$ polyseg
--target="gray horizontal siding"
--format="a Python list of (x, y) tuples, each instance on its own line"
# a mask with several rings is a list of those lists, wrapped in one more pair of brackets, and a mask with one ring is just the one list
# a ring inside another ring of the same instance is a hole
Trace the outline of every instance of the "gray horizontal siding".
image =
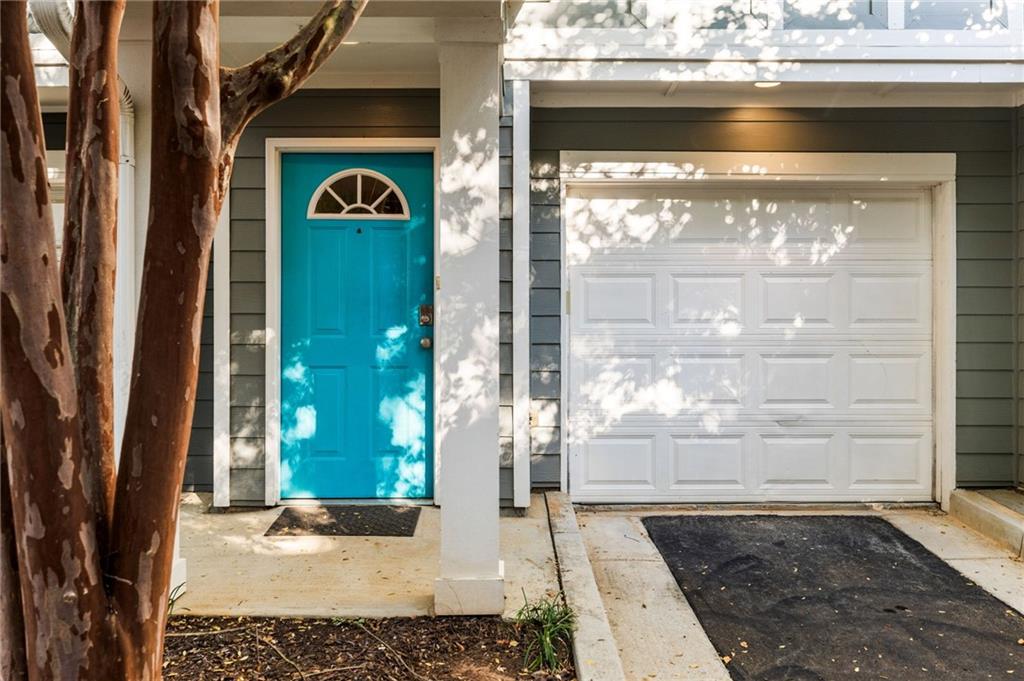
[(502, 114), (499, 123), (499, 261), (498, 269), (499, 285), (499, 501), (502, 506), (510, 506), (513, 501), (513, 423), (512, 408), (513, 402), (512, 369), (512, 190), (512, 109), (511, 90), (506, 83), (503, 89)]
[(213, 342), (213, 260), (211, 255), (204, 307), (197, 392), (183, 485), (183, 491), (211, 492), (213, 488)]
[(1017, 458), (1015, 469), (1015, 483), (1024, 489), (1024, 400), (1021, 399), (1024, 394), (1024, 346), (1019, 342), (1024, 336), (1024, 275), (1024, 218), (1024, 105), (1015, 110), (1014, 140), (1012, 164), (1015, 178), (1014, 191), (1015, 206), (1014, 210), (1017, 256), (1015, 265), (1017, 269), (1016, 311), (1017, 337), (1018, 343), (1015, 359), (1017, 373), (1014, 396), (1017, 400), (1016, 421), (1017, 432), (1015, 439)]
[(230, 415), (231, 457), (231, 503), (235, 505), (260, 505), (264, 500), (265, 413), (264, 409), (265, 371), (265, 142), (268, 137), (437, 137), (439, 133), (439, 100), (437, 90), (303, 90), (264, 112), (249, 125), (240, 141), (231, 181), (230, 343), (231, 361)]
[(534, 484), (557, 484), (558, 477), (560, 366), (560, 282), (558, 153), (562, 150), (845, 152), (953, 152), (957, 154), (958, 288), (957, 398), (958, 482), (962, 485), (1008, 484), (1012, 481), (1015, 453), (1015, 321), (1024, 324), (1015, 314), (1015, 253), (1014, 194), (1020, 144), (1015, 149), (1011, 131), (1022, 115), (1009, 108), (745, 109), (659, 108), (587, 108), (533, 109), (531, 119), (531, 395), (534, 409), (545, 416), (545, 423), (533, 427)]

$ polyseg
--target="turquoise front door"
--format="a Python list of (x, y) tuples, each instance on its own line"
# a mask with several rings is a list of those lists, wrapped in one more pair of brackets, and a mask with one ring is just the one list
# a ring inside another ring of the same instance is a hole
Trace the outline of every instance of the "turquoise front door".
[(433, 381), (433, 155), (418, 153), (284, 153), (281, 168), (281, 495), (283, 499), (430, 498), (433, 493), (432, 407)]

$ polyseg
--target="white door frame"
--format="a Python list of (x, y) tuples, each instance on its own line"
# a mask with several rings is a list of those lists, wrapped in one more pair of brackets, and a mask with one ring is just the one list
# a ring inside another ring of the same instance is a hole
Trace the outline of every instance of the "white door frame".
[(566, 257), (565, 200), (567, 187), (577, 183), (631, 183), (655, 180), (710, 185), (738, 182), (859, 183), (899, 182), (932, 189), (933, 421), (934, 436), (933, 497), (946, 510), (956, 481), (956, 204), (955, 179), (956, 153), (809, 153), (562, 151), (560, 155), (561, 217), (561, 283), (562, 289), (561, 364), (563, 375), (561, 382), (561, 490), (569, 492), (568, 442), (572, 436), (569, 421), (569, 347), (571, 303)]
[[(267, 138), (266, 143), (266, 212), (265, 216), (266, 234), (266, 310), (265, 333), (266, 353), (265, 376), (266, 395), (265, 470), (265, 505), (277, 505), (280, 500), (280, 475), (281, 389), (280, 381), (281, 267), (280, 167), (282, 154), (292, 152), (382, 152), (387, 153), (428, 152), (433, 154), (434, 189), (433, 244), (435, 283), (442, 274), (442, 260), (439, 253), (439, 193), (440, 159), (439, 138)], [(434, 503), (440, 504), (441, 492), (439, 441), (437, 437), (439, 406), (438, 384), (440, 348), (436, 340), (433, 355), (434, 380), (433, 390), (434, 418), (433, 429)], [(445, 338), (439, 330), (441, 319), (435, 313), (435, 339)]]

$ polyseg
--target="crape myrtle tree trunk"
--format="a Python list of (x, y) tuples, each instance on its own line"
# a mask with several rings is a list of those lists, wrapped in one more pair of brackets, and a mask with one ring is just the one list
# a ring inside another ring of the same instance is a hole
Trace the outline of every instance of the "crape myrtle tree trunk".
[[(219, 66), (218, 1), (164, 1), (153, 4), (152, 136), (150, 205), (129, 400), (116, 482), (113, 467), (111, 346), (116, 224), (117, 142), (116, 41), (124, 0), (111, 3), (80, 2), (76, 13), (71, 62), (72, 99), (68, 127), (68, 200), (64, 263), (58, 268), (47, 188), (44, 140), (27, 33), (25, 2), (0, 1), (2, 69), (0, 273), (0, 406), (7, 477), (0, 476), (0, 587), (16, 578), (20, 594), (0, 594), (0, 671), (26, 669), (28, 679), (159, 680), (177, 514), (195, 396), (206, 276), (217, 219), (227, 189), (235, 147), (247, 123), (263, 109), (295, 91), (338, 46), (364, 9), (365, 0), (329, 0), (291, 40), (250, 64), (233, 70)], [(3, 507), (5, 482), (9, 488), (10, 513)], [(16, 556), (5, 548), (13, 535)]]

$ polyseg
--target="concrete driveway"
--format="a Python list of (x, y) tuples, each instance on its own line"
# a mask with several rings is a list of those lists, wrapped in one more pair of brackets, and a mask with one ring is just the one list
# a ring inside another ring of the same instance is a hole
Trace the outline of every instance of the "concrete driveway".
[[(643, 516), (703, 513), (730, 514), (765, 514), (766, 510), (674, 510), (665, 507), (644, 509), (589, 509), (581, 507), (575, 512), (596, 582), (620, 656), (626, 679), (655, 681), (678, 680), (730, 680), (730, 676), (641, 522)], [(839, 511), (828, 509), (829, 516), (839, 513), (880, 515), (983, 588), (1018, 611), (1024, 611), (1024, 562), (1012, 557), (1007, 550), (942, 513), (931, 510), (873, 510)], [(805, 510), (778, 512), (790, 515), (813, 515), (823, 511)]]

